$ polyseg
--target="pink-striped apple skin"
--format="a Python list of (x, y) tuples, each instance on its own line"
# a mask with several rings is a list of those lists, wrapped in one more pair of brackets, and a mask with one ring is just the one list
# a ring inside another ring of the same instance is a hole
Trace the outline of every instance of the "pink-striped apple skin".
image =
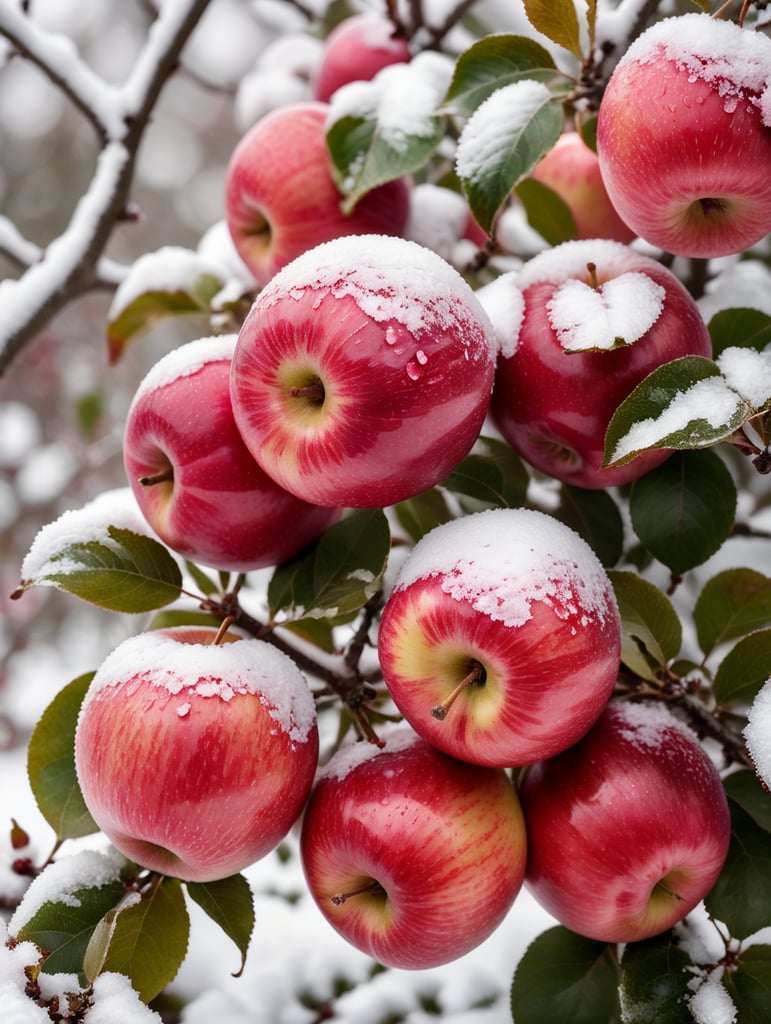
[(532, 172), (532, 178), (552, 189), (568, 207), (576, 224), (577, 239), (606, 238), (625, 243), (631, 242), (636, 236), (621, 218), (611, 203), (604, 184), (597, 154), (584, 142), (579, 132), (572, 130), (564, 132), (549, 152), (541, 159)]
[(339, 87), (355, 81), (370, 81), (383, 68), (393, 64), (410, 62), (410, 53), (406, 39), (397, 35), (393, 23), (388, 19), (374, 12), (353, 15), (338, 23), (325, 39), (316, 71), (312, 83), (313, 94), (317, 100), (328, 102)]
[(266, 642), (229, 636), (229, 642), (214, 644), (214, 629), (178, 627), (134, 636), (117, 647), (97, 671), (81, 708), (75, 736), (76, 771), (85, 802), (98, 826), (122, 853), (144, 867), (189, 881), (210, 882), (237, 873), (274, 849), (299, 817), (310, 790), (318, 762), (318, 736), (313, 699), (301, 674), (291, 660)]
[[(499, 358), (490, 410), (492, 419), (504, 438), (531, 466), (560, 481), (591, 490), (630, 483), (662, 463), (672, 454), (670, 450), (648, 450), (622, 466), (603, 467), (606, 430), (616, 409), (648, 374), (663, 364), (686, 355), (712, 356), (711, 338), (696, 303), (673, 273), (656, 261), (612, 239), (568, 241), (533, 258), (512, 278), (511, 287), (519, 289), (525, 302), (518, 334)], [(641, 273), (665, 291), (660, 313), (647, 331), (633, 342), (607, 351), (565, 351), (552, 322), (550, 305), (561, 288), (570, 280), (591, 283), (590, 263), (596, 268), (596, 282), (599, 287), (626, 274)]]
[(527, 769), (519, 787), (528, 835), (527, 887), (548, 912), (570, 930), (605, 943), (640, 941), (665, 931), (686, 916), (709, 892), (722, 870), (730, 839), (730, 816), (720, 777), (697, 737), (662, 706), (630, 704), (612, 701), (586, 736), (571, 749)]
[[(421, 539), (403, 565), (385, 605), (378, 634), (378, 654), (387, 689), (401, 713), (418, 733), (445, 753), (477, 765), (520, 767), (556, 753), (576, 742), (597, 719), (615, 687), (620, 663), (620, 618), (611, 582), (591, 548), (568, 527), (542, 512), (520, 509), (500, 509), (467, 516), (435, 528)], [(482, 674), (456, 690), (474, 668)]]
[(123, 453), (126, 474), (142, 513), (157, 535), (173, 550), (195, 562), (226, 571), (244, 572), (275, 565), (297, 554), (340, 517), (340, 510), (322, 508), (302, 501), (279, 486), (253, 459), (235, 424), (230, 397), (230, 368), (236, 335), (195, 340), (172, 351), (156, 363), (138, 387), (127, 415)]
[(647, 242), (679, 256), (709, 258), (739, 253), (762, 239), (771, 229), (771, 116), (761, 98), (768, 85), (768, 69), (771, 65), (771, 40), (760, 33), (694, 12), (658, 22), (637, 38), (621, 58), (610, 79), (600, 105), (597, 132), (598, 156), (608, 194), (623, 220)]
[(342, 212), (343, 198), (333, 180), (331, 162), (326, 143), (327, 103), (306, 101), (284, 105), (263, 116), (246, 132), (233, 151), (227, 169), (225, 185), (225, 219), (239, 254), (259, 285), (264, 285), (279, 269), (299, 255), (321, 243), (340, 236), (367, 234), (401, 235), (408, 218), (410, 183), (404, 178), (393, 180), (368, 192), (349, 215)]
[[(386, 966), (420, 970), (452, 961), (479, 945), (503, 920), (521, 887), (526, 855), (526, 839), (520, 806), (512, 783), (504, 770), (472, 766), (445, 756), (402, 725), (387, 735), (383, 750), (342, 749), (320, 773), (303, 818), (300, 849), (309, 890), (327, 920), (345, 939)], [(364, 749), (366, 740), (354, 746)]]
[(323, 505), (350, 507), (383, 507), (409, 498), (438, 482), (465, 457), (477, 439), (489, 405), (496, 355), (493, 327), (470, 287), (440, 256), (413, 242), (380, 235), (337, 239), (311, 250), (283, 269), (258, 296), (240, 331), (232, 366), (231, 391), (235, 420), (247, 446), (265, 471), (296, 497)]

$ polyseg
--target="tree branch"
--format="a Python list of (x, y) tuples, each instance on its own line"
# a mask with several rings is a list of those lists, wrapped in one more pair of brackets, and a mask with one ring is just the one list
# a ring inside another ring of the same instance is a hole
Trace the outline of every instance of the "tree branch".
[[(102, 254), (114, 227), (126, 210), (140, 141), (164, 84), (177, 68), (180, 53), (210, 0), (174, 0), (165, 4), (150, 29), (146, 43), (126, 83), (116, 89), (89, 72), (68, 41), (42, 32), (6, 0), (0, 0), (0, 33), (13, 41), (28, 58), (34, 60), (95, 126), (103, 144), (90, 187), (77, 204), (66, 229), (17, 280), (0, 282), (0, 376), (5, 372), (22, 349), (52, 317), (77, 296), (106, 282)], [(18, 255), (19, 233), (6, 232)]]

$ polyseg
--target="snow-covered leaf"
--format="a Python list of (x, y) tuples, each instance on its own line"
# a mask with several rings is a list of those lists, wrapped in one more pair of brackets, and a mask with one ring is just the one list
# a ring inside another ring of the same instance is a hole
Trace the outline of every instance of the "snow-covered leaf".
[(708, 327), (712, 343), (713, 354), (716, 359), (726, 348), (739, 346), (753, 348), (760, 352), (771, 343), (771, 316), (757, 309), (745, 307), (721, 309), (709, 320)]
[(659, 1024), (693, 1024), (693, 1019), (687, 1009), (686, 998), (690, 993), (689, 984), (693, 978), (690, 958), (687, 952), (674, 943), (670, 931), (645, 941), (629, 943), (624, 949), (621, 961), (621, 976), (619, 989), (621, 1004), (621, 1019), (624, 1024), (639, 1024), (644, 1021)]
[(27, 765), (29, 781), (39, 809), (59, 840), (81, 837), (99, 830), (87, 808), (78, 784), (74, 759), (74, 738), (80, 706), (94, 673), (87, 673), (75, 679), (59, 691), (42, 715), (33, 731), (27, 750)]
[(327, 143), (332, 163), (333, 178), (344, 197), (341, 209), (349, 214), (361, 198), (373, 188), (418, 170), (429, 160), (443, 134), (444, 124), (437, 112), (451, 75), (452, 65), (444, 55), (425, 51), (406, 64), (395, 64), (383, 69), (371, 81), (350, 83), (338, 89), (331, 99), (327, 123)]
[(544, 83), (528, 79), (515, 82), (497, 90), (473, 113), (462, 129), (456, 153), (456, 169), (475, 218), (489, 234), (496, 215), (516, 185), (531, 173), (536, 164), (556, 142), (564, 127), (564, 112), (561, 100), (553, 95)]
[(493, 93), (498, 89), (524, 79), (548, 82), (559, 73), (553, 59), (546, 49), (534, 40), (522, 36), (502, 33), (487, 36), (477, 41), (458, 57), (451, 82), (440, 112), (469, 116)]

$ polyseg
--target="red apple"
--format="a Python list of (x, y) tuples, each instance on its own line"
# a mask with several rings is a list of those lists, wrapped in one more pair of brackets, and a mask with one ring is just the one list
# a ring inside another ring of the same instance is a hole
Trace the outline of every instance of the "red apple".
[(526, 852), (526, 838), (519, 804), (512, 783), (504, 770), (468, 765), (443, 755), (403, 725), (383, 732), (384, 749), (363, 741), (340, 749), (320, 774), (305, 811), (301, 835), (301, 855), (309, 889), (324, 916), (347, 941), (387, 966), (423, 970), (455, 959), (479, 945), (500, 924), (521, 888)]
[(716, 257), (740, 252), (762, 239), (771, 229), (771, 40), (760, 31), (739, 28), (737, 24), (694, 12), (657, 22), (638, 37), (621, 58), (610, 79), (600, 105), (597, 140), (600, 165), (610, 199), (624, 221), (647, 242), (675, 254), (690, 257)]
[(724, 863), (730, 839), (730, 817), (720, 777), (697, 737), (663, 706), (612, 702), (586, 736), (573, 748), (527, 769), (519, 790), (528, 834), (527, 886), (542, 906), (567, 928), (602, 942), (638, 942), (667, 930), (692, 910), (712, 888)]
[(417, 732), (443, 752), (478, 765), (521, 766), (564, 750), (586, 732), (603, 709), (616, 683), (620, 661), (620, 621), (614, 593), (607, 575), (591, 548), (571, 529), (545, 513), (522, 509), (501, 509), (475, 513), (436, 527), (417, 543), (400, 570), (380, 621), (378, 649), (383, 676), (396, 706)]
[(569, 208), (577, 227), (577, 238), (606, 238), (626, 243), (635, 239), (635, 234), (622, 220), (611, 203), (605, 188), (597, 155), (583, 140), (578, 131), (567, 131), (561, 135), (554, 147), (538, 163), (532, 173), (532, 178), (552, 189)]
[(128, 412), (124, 440), (124, 462), (128, 479), (144, 517), (162, 540), (175, 551), (196, 562), (229, 571), (246, 571), (274, 565), (297, 554), (339, 517), (340, 512), (304, 502), (284, 490), (258, 466), (245, 445), (234, 421), (229, 390), (230, 370), (236, 335), (196, 340), (171, 351), (156, 363), (140, 384)]
[[(508, 340), (503, 340), (491, 404), (492, 419), (505, 439), (533, 467), (559, 480), (586, 488), (602, 488), (630, 482), (664, 461), (672, 453), (666, 450), (648, 451), (621, 467), (602, 469), (605, 433), (613, 413), (642, 379), (659, 366), (684, 355), (712, 356), (710, 337), (697, 305), (676, 276), (655, 260), (615, 241), (599, 239), (570, 241), (545, 251), (528, 261), (520, 272), (509, 272), (507, 280), (493, 282), (496, 304), (506, 289), (518, 293), (519, 321), (510, 323)], [(484, 288), (476, 294), (485, 305)]]
[(336, 506), (379, 507), (394, 504), (434, 485), (466, 455), (476, 440), (488, 408), (497, 347), (492, 326), (468, 283), (436, 253), (404, 239), (381, 236), (360, 236), (333, 240), (299, 257), (280, 272), (258, 296), (241, 329), (233, 360), (231, 391), (236, 422), (249, 449), (268, 474), (288, 490), (307, 501)]
[(353, 81), (369, 81), (383, 68), (392, 64), (410, 62), (410, 53), (406, 39), (398, 35), (392, 21), (376, 12), (366, 12), (347, 17), (331, 31), (324, 42), (320, 58), (312, 83), (315, 99), (327, 102), (338, 88)]
[(342, 196), (334, 182), (326, 142), (327, 103), (308, 101), (283, 105), (260, 118), (246, 133), (233, 151), (227, 170), (225, 186), (225, 217), (238, 252), (260, 285), (265, 284), (277, 270), (305, 251), (321, 243), (343, 235), (378, 234), (401, 235), (409, 214), (409, 184), (403, 177), (369, 191), (348, 216), (341, 211)]
[(318, 762), (318, 738), (314, 702), (304, 679), (292, 660), (267, 642), (228, 635), (221, 644), (214, 629), (179, 627), (137, 635), (121, 643), (104, 661), (94, 677), (81, 708), (75, 737), (75, 760), (80, 789), (94, 819), (116, 848), (143, 867), (191, 881), (212, 881), (239, 872), (277, 846), (300, 815), (311, 787)]

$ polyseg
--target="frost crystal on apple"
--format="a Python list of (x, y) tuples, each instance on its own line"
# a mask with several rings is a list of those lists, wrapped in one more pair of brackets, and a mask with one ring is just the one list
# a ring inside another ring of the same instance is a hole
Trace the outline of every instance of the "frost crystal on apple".
[(646, 334), (662, 313), (666, 292), (663, 287), (643, 273), (631, 271), (611, 279), (596, 287), (576, 279), (566, 281), (557, 288), (547, 305), (550, 323), (565, 351), (605, 350), (634, 343)]
[(399, 572), (394, 590), (404, 589), (417, 580), (437, 576), (442, 577), (442, 589), (455, 600), (468, 602), (478, 611), (511, 627), (522, 626), (531, 616), (531, 604), (543, 601), (560, 619), (575, 616), (583, 623), (592, 620), (605, 621), (611, 610), (607, 575), (589, 545), (573, 531), (544, 513), (521, 509), (496, 509), (482, 512), (446, 523), (426, 534), (415, 547)]
[(744, 729), (744, 735), (750, 755), (755, 766), (758, 775), (765, 785), (771, 788), (771, 679), (769, 679), (757, 694), (749, 711), (747, 723)]

